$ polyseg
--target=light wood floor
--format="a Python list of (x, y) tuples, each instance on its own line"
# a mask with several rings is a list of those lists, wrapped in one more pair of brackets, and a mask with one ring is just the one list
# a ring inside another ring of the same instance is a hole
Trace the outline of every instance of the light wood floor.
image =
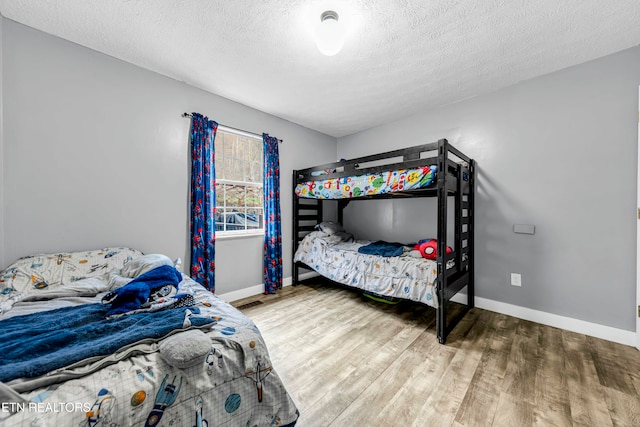
[(370, 301), (351, 290), (329, 284), (313, 284), (285, 288), (276, 295), (258, 296), (234, 302), (236, 308), (255, 300), (263, 303), (242, 309), (259, 327), (268, 346), (274, 367), (292, 396), (301, 414), (297, 426), (509, 426), (640, 426), (640, 352), (633, 348), (479, 309), (471, 310), (449, 336), (446, 345), (438, 344), (435, 333), (435, 310), (408, 302), (392, 306)]

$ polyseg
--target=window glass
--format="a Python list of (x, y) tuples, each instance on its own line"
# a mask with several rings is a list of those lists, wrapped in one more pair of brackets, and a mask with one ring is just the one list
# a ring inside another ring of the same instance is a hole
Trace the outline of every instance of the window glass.
[(262, 176), (263, 178), (263, 143), (261, 138), (237, 134), (230, 130), (223, 128), (219, 128), (215, 140), (216, 192), (216, 233), (221, 236), (228, 235), (262, 233), (264, 229), (264, 198)]

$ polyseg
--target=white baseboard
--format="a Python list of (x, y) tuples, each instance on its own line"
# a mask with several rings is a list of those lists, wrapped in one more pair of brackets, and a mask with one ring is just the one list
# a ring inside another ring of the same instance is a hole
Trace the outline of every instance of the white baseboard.
[[(222, 294), (217, 294), (217, 296), (225, 301), (230, 302), (264, 293), (264, 284), (258, 284), (250, 287)], [(319, 276), (319, 274), (315, 272), (307, 272), (299, 275), (299, 279), (303, 280), (314, 277)], [(283, 278), (283, 287), (290, 286), (292, 283), (292, 277)]]
[[(636, 333), (634, 332), (611, 327), (576, 319), (536, 310), (496, 301), (479, 297), (475, 297), (475, 306), (479, 308), (546, 325), (606, 340), (630, 346), (635, 346), (636, 342)], [(466, 304), (468, 297), (464, 294), (457, 294), (451, 300), (459, 303)]]

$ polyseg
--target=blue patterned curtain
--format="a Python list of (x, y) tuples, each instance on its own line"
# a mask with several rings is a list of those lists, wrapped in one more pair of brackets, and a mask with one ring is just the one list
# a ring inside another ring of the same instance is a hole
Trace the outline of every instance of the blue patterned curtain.
[(213, 293), (215, 290), (215, 213), (216, 200), (215, 175), (215, 150), (214, 143), (218, 124), (197, 113), (192, 113), (191, 132), (191, 196), (190, 201), (191, 257), (190, 276)]
[(277, 290), (282, 288), (282, 281), (283, 277), (282, 266), (282, 250), (280, 204), (280, 174), (279, 165), (278, 142), (277, 138), (271, 137), (267, 134), (263, 134), (264, 156), (264, 170), (263, 179), (265, 219), (264, 252), (264, 272), (265, 294), (274, 294)]

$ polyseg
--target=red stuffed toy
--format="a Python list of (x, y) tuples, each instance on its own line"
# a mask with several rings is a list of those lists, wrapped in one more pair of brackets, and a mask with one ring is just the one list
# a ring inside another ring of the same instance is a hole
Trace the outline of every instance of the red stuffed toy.
[[(437, 239), (427, 239), (420, 241), (415, 245), (414, 250), (418, 250), (422, 256), (427, 259), (434, 260), (437, 258)], [(452, 248), (447, 246), (446, 251), (447, 255), (448, 254), (452, 253)]]

